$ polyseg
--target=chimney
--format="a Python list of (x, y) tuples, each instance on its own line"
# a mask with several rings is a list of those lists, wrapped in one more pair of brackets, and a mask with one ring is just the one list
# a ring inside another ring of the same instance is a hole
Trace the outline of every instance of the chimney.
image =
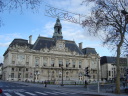
[(82, 42), (79, 43), (79, 47), (82, 51)]
[(32, 44), (32, 35), (30, 35), (29, 38), (29, 44)]

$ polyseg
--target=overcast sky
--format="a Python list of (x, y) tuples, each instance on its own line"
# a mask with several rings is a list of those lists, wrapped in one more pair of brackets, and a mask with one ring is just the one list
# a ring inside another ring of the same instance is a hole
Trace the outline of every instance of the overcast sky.
[[(46, 14), (45, 9), (46, 9), (45, 5), (49, 5), (56, 8), (63, 9), (63, 10), (84, 15), (88, 15), (90, 11), (89, 12), (89, 7), (84, 6), (86, 5), (81, 5), (82, 0), (44, 0), (46, 1), (41, 4), (41, 8), (40, 6), (37, 13), (37, 11), (32, 12), (31, 10), (24, 10), (23, 14), (19, 9), (11, 11), (10, 13), (6, 11), (4, 13), (0, 14), (2, 18), (3, 22), (3, 24), (0, 28), (0, 62), (3, 62), (3, 55), (4, 53), (7, 49), (12, 40), (16, 38), (28, 39), (29, 36), (32, 35), (32, 42), (34, 43), (37, 38), (40, 34), (40, 36), (52, 37), (54, 30), (54, 25), (56, 21), (56, 18), (54, 18), (44, 15)], [(77, 44), (81, 42), (83, 42), (83, 48), (87, 47), (91, 47), (96, 49), (97, 53), (101, 56), (113, 56), (114, 53), (110, 52), (112, 51), (107, 49), (109, 48), (106, 46), (104, 47), (103, 48), (101, 39), (99, 39), (100, 35), (99, 37), (95, 36), (90, 36), (86, 30), (82, 28), (82, 26), (78, 24), (69, 22), (67, 21), (61, 20), (62, 27), (62, 31), (63, 37), (65, 40), (74, 40), (76, 43)], [(78, 19), (77, 16), (76, 18)]]

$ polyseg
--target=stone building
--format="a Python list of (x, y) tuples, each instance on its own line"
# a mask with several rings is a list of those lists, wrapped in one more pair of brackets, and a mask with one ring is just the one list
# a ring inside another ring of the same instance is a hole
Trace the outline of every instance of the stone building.
[[(101, 56), (101, 63), (100, 61), (101, 65), (101, 79), (104, 80), (102, 79), (107, 80), (114, 80), (116, 76), (117, 71), (116, 70), (116, 57), (103, 56), (102, 58)], [(121, 77), (119, 78), (125, 78), (126, 70), (128, 66), (128, 63), (127, 58), (120, 58), (119, 62), (120, 64), (120, 75)]]
[[(84, 82), (85, 80), (96, 81), (98, 76), (100, 79), (101, 75), (96, 76), (98, 71), (100, 75), (100, 63), (99, 56), (95, 50), (94, 48), (86, 48), (82, 49), (82, 43), (79, 43), (79, 48), (75, 42), (76, 41), (65, 40), (63, 39), (62, 30), (62, 26), (59, 19), (57, 19), (54, 28), (53, 38), (39, 36), (33, 45), (31, 42), (32, 42), (32, 37), (30, 34), (29, 39), (30, 40), (20, 39), (15, 39), (13, 40), (4, 54), (3, 75), (3, 80), (16, 81), (30, 81), (41, 82), (47, 80), (47, 81), (56, 82), (61, 82), (62, 78), (64, 82), (64, 83), (79, 82)], [(89, 78), (85, 76), (85, 69), (88, 65), (89, 69), (89, 75), (91, 75), (91, 77)], [(99, 71), (96, 70), (99, 69)]]
[(3, 63), (0, 63), (0, 79), (2, 79), (2, 75), (3, 69)]

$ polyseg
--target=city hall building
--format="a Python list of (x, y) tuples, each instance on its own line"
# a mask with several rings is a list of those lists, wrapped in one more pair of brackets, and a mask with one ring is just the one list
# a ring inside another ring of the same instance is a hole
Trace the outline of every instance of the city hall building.
[[(9, 46), (3, 55), (4, 56), (3, 73), (3, 80), (14, 81), (23, 81), (40, 82), (44, 81), (57, 82), (61, 82), (63, 78), (64, 83), (75, 82), (81, 83), (85, 81), (85, 80), (92, 81), (97, 81), (97, 78), (101, 79), (100, 70), (100, 58), (94, 48), (82, 48), (82, 43), (79, 43), (79, 47), (75, 42), (75, 41), (64, 40), (63, 38), (62, 31), (62, 26), (59, 19), (57, 19), (55, 24), (54, 27), (53, 36), (52, 38), (39, 36), (33, 45), (31, 42), (32, 42), (32, 35), (29, 36), (29, 40), (21, 39), (14, 39)], [(89, 73), (90, 77), (85, 77), (86, 72), (85, 68), (88, 67), (89, 69)], [(99, 71), (99, 75), (97, 74)]]

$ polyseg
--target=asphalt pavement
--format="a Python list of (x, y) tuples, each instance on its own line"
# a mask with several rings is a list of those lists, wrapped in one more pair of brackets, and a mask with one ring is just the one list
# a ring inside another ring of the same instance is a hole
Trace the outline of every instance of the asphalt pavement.
[[(74, 92), (79, 92), (83, 93), (84, 92), (86, 94), (96, 96), (128, 96), (128, 92), (127, 94), (122, 91), (123, 89), (122, 85), (121, 88), (121, 94), (115, 94), (114, 91), (113, 87), (111, 87), (111, 86), (107, 88), (102, 88), (104, 87), (100, 88), (100, 92), (98, 94), (97, 89), (97, 88), (93, 86), (95, 85), (90, 85), (86, 88), (85, 89), (84, 85), (66, 85), (62, 86), (58, 85), (54, 85), (48, 84), (46, 88), (48, 89), (57, 90), (68, 91), (72, 92), (76, 91)], [(12, 83), (24, 84), (22, 85), (33, 86), (42, 88), (45, 87), (44, 84), (39, 83), (35, 83), (21, 82), (14, 82)]]

